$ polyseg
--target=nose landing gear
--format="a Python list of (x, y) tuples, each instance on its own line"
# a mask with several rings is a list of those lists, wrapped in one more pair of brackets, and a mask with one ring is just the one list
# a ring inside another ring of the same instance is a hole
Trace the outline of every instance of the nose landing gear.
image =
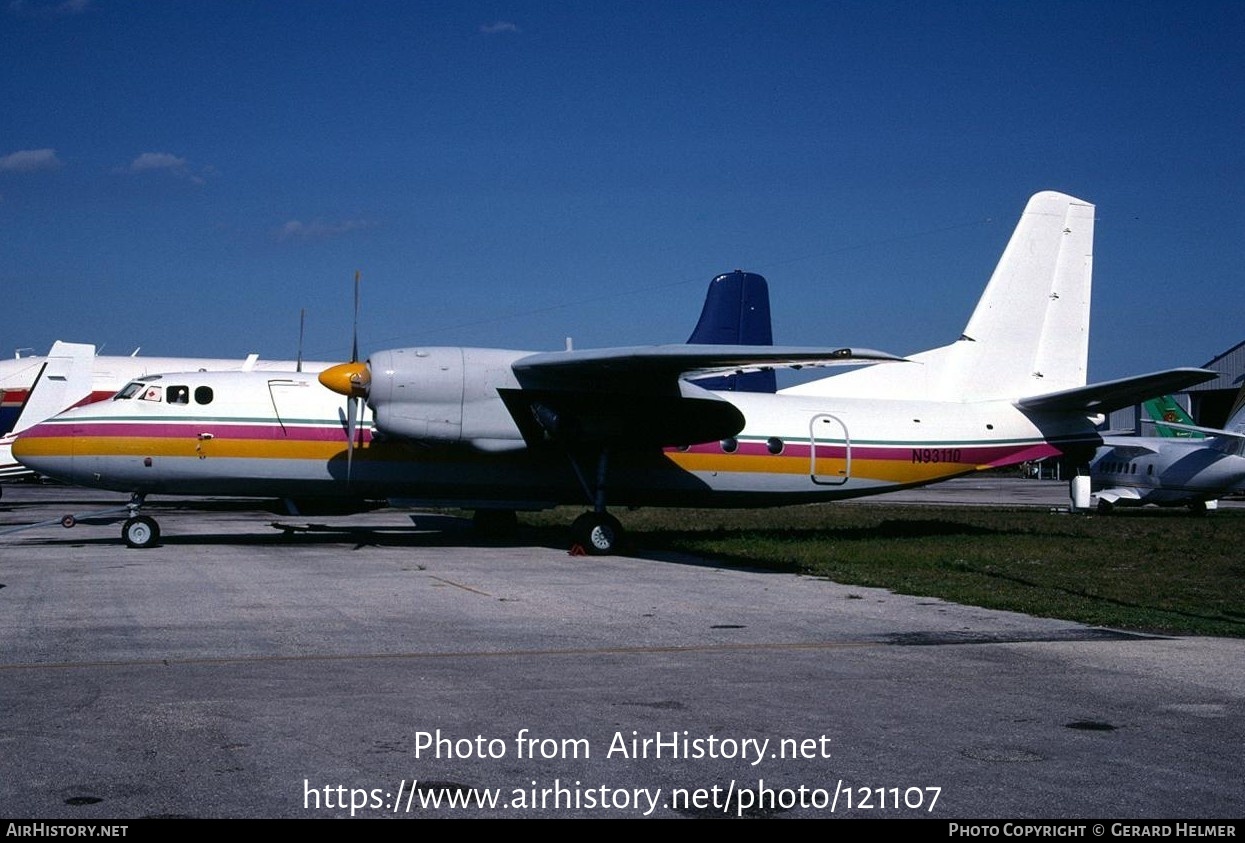
[(129, 548), (149, 548), (157, 545), (160, 537), (160, 531), (158, 523), (152, 518), (137, 514), (145, 499), (145, 495), (135, 493), (127, 506), (130, 516), (123, 524), (122, 537)]

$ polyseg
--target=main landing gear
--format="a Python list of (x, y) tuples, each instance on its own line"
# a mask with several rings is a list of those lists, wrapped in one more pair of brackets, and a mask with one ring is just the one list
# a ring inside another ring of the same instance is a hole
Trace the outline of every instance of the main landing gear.
[(572, 524), (571, 529), (574, 543), (591, 555), (608, 555), (615, 552), (624, 533), (621, 523), (607, 512), (586, 512), (578, 517)]
[(598, 455), (595, 483), (591, 485), (572, 454), (571, 462), (576, 475), (587, 497), (593, 504), (593, 511), (582, 514), (572, 524), (573, 553), (577, 548), (590, 555), (609, 555), (616, 552), (624, 537), (624, 531), (620, 522), (606, 511), (606, 481), (609, 464), (609, 449), (603, 446)]
[(151, 517), (139, 515), (138, 512), (145, 498), (143, 494), (135, 494), (127, 506), (131, 515), (123, 524), (122, 537), (129, 548), (149, 548), (157, 545), (160, 537), (160, 531), (158, 523)]

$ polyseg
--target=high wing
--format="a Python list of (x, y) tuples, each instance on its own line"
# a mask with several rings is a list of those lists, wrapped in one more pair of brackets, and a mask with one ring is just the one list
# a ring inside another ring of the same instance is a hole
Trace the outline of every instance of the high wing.
[(870, 349), (697, 345), (666, 345), (532, 354), (514, 361), (511, 368), (521, 388), (498, 390), (528, 445), (555, 439), (565, 443), (618, 444), (633, 446), (680, 446), (726, 438), (736, 434), (744, 427), (744, 417), (731, 402), (686, 380), (692, 377), (792, 368), (870, 364), (903, 360), (895, 355)]
[(1062, 412), (1081, 411), (1088, 413), (1108, 413), (1140, 402), (1153, 396), (1178, 391), (1217, 377), (1219, 373), (1203, 369), (1185, 367), (1141, 375), (1023, 398), (1013, 403), (1022, 410)]
[(624, 387), (664, 394), (676, 394), (678, 379), (775, 369), (855, 365), (902, 361), (901, 357), (872, 349), (731, 345), (708, 345), (670, 344), (666, 345), (599, 349), (532, 354), (515, 361), (512, 367), (523, 387), (613, 389)]

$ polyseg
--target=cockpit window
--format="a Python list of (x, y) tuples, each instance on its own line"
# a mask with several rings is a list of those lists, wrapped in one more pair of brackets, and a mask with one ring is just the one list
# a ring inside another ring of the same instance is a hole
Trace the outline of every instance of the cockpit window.
[(162, 401), (162, 395), (163, 391), (162, 387), (151, 385), (146, 385), (146, 388), (140, 396), (140, 400), (156, 402)]
[(146, 387), (146, 384), (136, 381), (132, 381), (125, 386), (114, 396), (113, 400), (125, 400), (133, 398), (138, 392)]

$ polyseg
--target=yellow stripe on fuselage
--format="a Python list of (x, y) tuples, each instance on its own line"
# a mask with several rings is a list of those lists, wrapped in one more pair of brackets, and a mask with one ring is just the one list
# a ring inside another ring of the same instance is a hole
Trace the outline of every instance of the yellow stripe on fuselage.
[[(739, 455), (667, 452), (665, 456), (686, 471), (699, 472), (810, 475), (810, 461), (809, 456)], [(850, 476), (901, 484), (923, 483), (972, 472), (979, 468), (973, 464), (952, 462), (930, 463), (912, 463), (902, 459), (871, 459), (855, 458), (851, 461)], [(847, 464), (843, 459), (817, 457), (817, 473), (819, 477), (841, 476)]]
[[(347, 442), (309, 441), (286, 441), (271, 439), (215, 439), (199, 440), (194, 438), (112, 437), (52, 437), (28, 439), (23, 443), (22, 454), (30, 456), (50, 456), (54, 457), (87, 456), (109, 457), (113, 456), (207, 458), (295, 459), (325, 461), (342, 453), (347, 449)], [(357, 446), (355, 457), (361, 457), (366, 453), (368, 445)]]

